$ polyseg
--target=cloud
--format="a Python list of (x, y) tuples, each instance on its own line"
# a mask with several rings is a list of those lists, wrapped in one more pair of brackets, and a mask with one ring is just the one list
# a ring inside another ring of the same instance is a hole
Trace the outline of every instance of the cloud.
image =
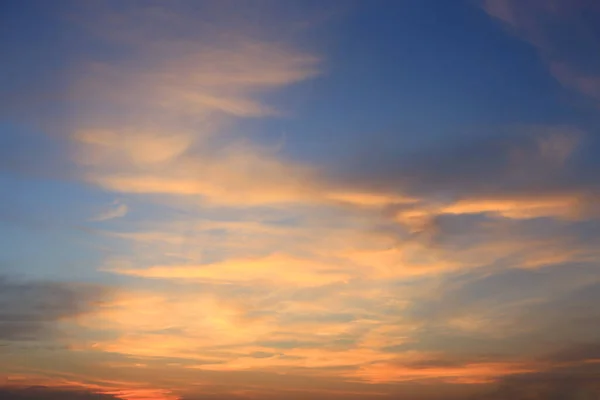
[[(317, 287), (293, 289), (287, 286), (275, 291), (268, 287), (218, 286), (201, 286), (202, 295), (193, 292), (201, 289), (194, 285), (185, 292), (179, 287), (176, 294), (132, 293), (80, 320), (84, 326), (109, 329), (120, 333), (115, 340), (95, 342), (95, 350), (150, 357), (177, 357), (194, 361), (192, 368), (202, 371), (286, 371), (290, 374), (327, 376), (380, 383), (387, 382), (430, 381), (481, 385), (499, 381), (511, 375), (544, 371), (549, 368), (549, 358), (538, 356), (572, 340), (594, 342), (598, 318), (593, 310), (586, 311), (582, 305), (592, 302), (598, 285), (586, 286), (596, 272), (592, 263), (574, 273), (561, 266), (538, 271), (524, 270), (502, 271), (491, 274), (475, 273), (444, 279), (444, 289), (431, 296), (435, 284), (428, 280), (383, 288), (380, 282), (358, 282)], [(552, 357), (552, 367), (576, 358), (583, 349)], [(547, 342), (531, 343), (541, 336), (548, 338)], [(554, 293), (554, 298), (548, 300), (547, 293)]]
[[(190, 398), (303, 398), (315, 396), (348, 398), (401, 397), (434, 387), (438, 392), (421, 398), (462, 398), (463, 392), (498, 386), (497, 396), (520, 395), (548, 385), (547, 376), (594, 361), (597, 336), (598, 314), (585, 306), (597, 303), (597, 236), (598, 164), (585, 153), (599, 145), (591, 135), (570, 126), (527, 126), (483, 130), (468, 140), (459, 140), (402, 157), (385, 151), (364, 153), (335, 177), (326, 168), (286, 158), (279, 142), (252, 132), (251, 118), (285, 117), (285, 104), (269, 100), (270, 95), (316, 77), (322, 69), (321, 57), (281, 38), (270, 40), (255, 32), (221, 30), (158, 6), (143, 7), (91, 23), (102, 44), (115, 51), (84, 62), (73, 72), (69, 96), (78, 103), (69, 127), (70, 152), (78, 177), (108, 192), (134, 194), (143, 215), (102, 234), (112, 245), (100, 268), (128, 286), (108, 298), (86, 285), (0, 282), (0, 300), (6, 304), (0, 315), (0, 337), (7, 341), (41, 340), (54, 335), (59, 326), (70, 324), (69, 350), (59, 355), (61, 368), (81, 369), (86, 376), (122, 376), (126, 383), (100, 382), (85, 388), (124, 399), (176, 397), (169, 388), (179, 388)], [(498, 2), (492, 12), (515, 26), (530, 20), (506, 2)], [(126, 203), (116, 202), (95, 221), (124, 216), (128, 211)], [(589, 86), (575, 82), (569, 66), (553, 72), (583, 90)], [(568, 342), (585, 342), (591, 345), (571, 350)], [(558, 346), (568, 348), (561, 354), (550, 352)], [(536, 396), (549, 395), (551, 389), (540, 389)]]
[(84, 390), (77, 390), (59, 389), (41, 386), (33, 386), (31, 387), (19, 387), (15, 388), (5, 387), (0, 387), (0, 398), (7, 400), (90, 400), (103, 400), (120, 399), (120, 398), (112, 395), (102, 394)]
[(438, 366), (418, 366), (386, 364), (374, 364), (366, 365), (359, 370), (351, 372), (350, 377), (358, 377), (369, 381), (373, 383), (394, 382), (419, 381), (434, 381), (450, 383), (456, 383), (479, 384), (493, 382), (504, 376), (515, 374), (521, 372), (529, 372), (533, 370), (532, 367), (516, 363), (508, 363), (488, 362), (486, 363), (475, 363), (462, 365)]
[[(151, 278), (175, 292), (150, 295), (135, 292), (101, 310), (80, 323), (94, 330), (101, 326), (115, 333), (113, 339), (81, 344), (83, 348), (142, 357), (176, 357), (195, 362), (192, 369), (204, 373), (277, 372), (379, 383), (430, 382), (485, 386), (510, 376), (544, 370), (532, 349), (526, 349), (534, 334), (542, 335), (549, 320), (562, 321), (546, 312), (547, 320), (523, 317), (557, 287), (566, 290), (581, 284), (565, 280), (536, 291), (534, 281), (548, 270), (560, 277), (559, 269), (595, 265), (595, 233), (583, 221), (593, 215), (594, 188), (577, 156), (587, 137), (575, 129), (536, 127), (425, 153), (400, 162), (383, 158), (363, 176), (332, 184), (309, 168), (299, 188), (272, 191), (244, 185), (246, 172), (265, 161), (253, 156), (232, 174), (226, 167), (207, 168), (236, 190), (210, 188), (211, 182), (169, 178), (149, 180), (137, 192), (209, 196), (209, 208), (165, 221), (157, 218), (127, 232), (112, 232), (108, 235), (131, 244), (132, 252), (104, 270), (139, 278)], [(164, 146), (164, 151), (148, 157), (132, 155), (135, 150), (122, 150), (127, 165), (150, 170), (185, 160), (194, 168), (193, 150)], [(469, 289), (444, 292), (461, 277), (477, 282)], [(225, 166), (237, 164), (237, 152), (214, 155), (214, 162), (227, 154)], [(448, 363), (422, 367), (428, 356)], [(522, 277), (528, 283), (522, 291), (510, 291)], [(142, 182), (119, 175), (113, 183)], [(579, 337), (577, 332), (569, 331), (556, 338)], [(514, 278), (502, 278), (497, 271), (508, 271)], [(202, 168), (211, 163), (213, 155), (206, 155)], [(522, 355), (507, 354), (509, 344)], [(183, 294), (192, 287), (198, 294)]]
[[(5, 393), (17, 399), (66, 399), (81, 400), (88, 399), (151, 400), (176, 400), (180, 398), (170, 390), (160, 388), (158, 384), (149, 384), (129, 379), (130, 373), (125, 372), (124, 376), (117, 373), (107, 373), (108, 368), (97, 365), (92, 367), (97, 376), (86, 376), (85, 374), (61, 371), (62, 368), (55, 366), (47, 371), (43, 371), (37, 364), (33, 370), (26, 368), (23, 373), (10, 372), (5, 378), (3, 383), (0, 387), (0, 394)], [(72, 355), (63, 353), (62, 362), (69, 364), (72, 360)], [(101, 378), (97, 375), (111, 375), (119, 378), (107, 379)], [(86, 366), (82, 366), (84, 371), (89, 370), (89, 359)], [(14, 370), (20, 370), (15, 365)]]
[(57, 335), (56, 326), (60, 321), (72, 319), (91, 311), (99, 300), (103, 298), (104, 292), (100, 287), (84, 285), (72, 285), (65, 283), (41, 282), (22, 282), (12, 281), (5, 278), (0, 278), (0, 339), (7, 341), (18, 341), (41, 340)]
[[(117, 33), (101, 32), (100, 36), (109, 35), (108, 43), (116, 48), (127, 46), (127, 57), (82, 65), (80, 73), (71, 85), (72, 95), (83, 104), (84, 111), (72, 119), (72, 159), (80, 168), (81, 178), (106, 190), (123, 193), (181, 196), (212, 206), (249, 207), (331, 203), (345, 205), (375, 207), (392, 202), (404, 203), (414, 201), (403, 194), (357, 190), (326, 179), (316, 166), (290, 160), (281, 156), (279, 139), (259, 140), (241, 124), (249, 118), (280, 117), (287, 113), (267, 105), (266, 95), (309, 80), (321, 73), (322, 61), (317, 55), (281, 40), (266, 40), (259, 33), (251, 34), (236, 30), (197, 36), (198, 23), (161, 7), (143, 7), (122, 17), (122, 23), (130, 17), (138, 22), (134, 27), (119, 23)], [(165, 29), (144, 32), (156, 19), (178, 32), (181, 26), (187, 27), (186, 34), (177, 35)], [(110, 17), (106, 23), (110, 26), (114, 22)]]
[[(89, 341), (83, 340), (73, 345), (82, 350), (105, 352), (141, 357), (151, 357), (158, 360), (175, 358), (193, 362), (193, 368), (199, 371), (284, 371), (299, 375), (339, 377), (341, 371), (374, 361), (390, 360), (398, 355), (380, 351), (375, 343), (381, 335), (396, 344), (411, 328), (394, 319), (395, 296), (375, 285), (367, 287), (357, 282), (353, 284), (340, 284), (321, 287), (303, 287), (283, 286), (279, 288), (257, 285), (243, 286), (234, 284), (178, 286), (173, 290), (165, 289), (159, 292), (130, 291), (104, 304), (93, 313), (77, 319), (81, 326), (91, 330), (101, 329), (112, 333), (107, 337)], [(394, 330), (380, 330), (393, 323), (397, 324)]]
[(92, 218), (91, 220), (96, 222), (109, 220), (112, 219), (119, 218), (124, 216), (128, 213), (129, 209), (127, 205), (118, 201), (114, 201), (111, 205), (111, 207), (105, 211)]
[[(242, 212), (230, 203), (224, 204), (234, 221), (220, 220), (216, 215), (202, 216), (194, 210), (181, 221), (170, 217), (170, 221), (147, 224), (138, 232), (114, 232), (109, 235), (128, 240), (140, 249), (130, 260), (114, 267), (107, 264), (106, 270), (132, 276), (169, 280), (242, 283), (268, 281), (289, 285), (320, 285), (357, 279), (393, 279), (431, 275), (494, 265), (515, 268), (537, 268), (570, 263), (591, 263), (597, 256), (593, 231), (584, 235), (584, 220), (596, 216), (595, 200), (598, 195), (587, 173), (581, 173), (588, 168), (575, 154), (582, 140), (579, 131), (540, 128), (518, 134), (499, 136), (460, 144), (450, 151), (421, 154), (408, 162), (407, 169), (391, 168), (387, 175), (375, 174), (368, 180), (380, 190), (367, 192), (361, 178), (355, 179), (353, 192), (321, 192), (321, 202), (296, 203), (296, 207), (272, 208), (272, 213), (263, 213), (257, 203)], [(423, 164), (420, 159), (437, 160), (432, 164)], [(400, 193), (394, 195), (393, 186), (401, 187)]]
[(579, 213), (578, 208), (581, 201), (579, 195), (559, 195), (557, 196), (546, 196), (541, 198), (522, 196), (509, 197), (503, 200), (501, 197), (488, 199), (464, 199), (444, 207), (439, 212), (442, 214), (450, 214), (454, 215), (467, 214), (478, 214), (485, 213), (496, 214), (506, 218), (517, 219), (529, 219), (539, 217), (551, 216), (570, 217), (577, 217)]
[(600, 342), (589, 342), (570, 346), (554, 352), (544, 357), (544, 361), (547, 361), (555, 363), (575, 363), (592, 364), (599, 360), (600, 360)]
[(477, 397), (477, 399), (490, 400), (503, 400), (507, 399), (526, 400), (561, 400), (584, 399), (592, 399), (600, 396), (600, 386), (597, 381), (597, 376), (599, 372), (597, 366), (591, 366), (583, 370), (563, 370), (559, 369), (536, 373), (511, 375), (507, 377), (500, 382), (496, 390), (488, 394)]
[[(380, 206), (380, 210), (412, 236), (412, 240), (424, 240), (423, 246), (433, 245), (429, 235), (435, 235), (441, 221), (453, 222), (466, 227), (476, 220), (491, 231), (497, 228), (499, 232), (513, 226), (515, 234), (519, 234), (517, 228), (528, 222), (544, 219), (562, 221), (556, 227), (596, 218), (600, 215), (597, 207), (600, 189), (594, 177), (600, 167), (593, 155), (600, 144), (595, 137), (576, 128), (551, 126), (523, 126), (493, 130), (472, 136), (469, 140), (461, 139), (432, 148), (426, 148), (405, 157), (387, 156), (384, 150), (375, 157), (369, 153), (357, 158), (357, 165), (347, 167), (347, 174), (342, 180), (345, 185), (377, 193), (397, 193), (412, 201), (394, 202), (391, 195), (387, 204)], [(502, 240), (510, 240), (509, 236), (489, 238), (487, 245), (497, 248), (501, 255)], [(472, 239), (469, 246), (481, 241), (477, 236), (465, 234), (464, 240)], [(399, 234), (399, 241), (404, 242), (411, 236)], [(465, 242), (461, 242), (462, 249), (469, 250)], [(532, 240), (543, 232), (532, 233)], [(561, 246), (561, 250), (570, 251)]]
[(482, 4), (485, 11), (491, 16), (503, 22), (510, 30), (514, 34), (535, 46), (541, 56), (548, 66), (550, 73), (563, 85), (597, 102), (600, 98), (600, 77), (597, 72), (600, 62), (600, 58), (594, 50), (600, 44), (589, 16), (598, 14), (600, 10), (596, 2), (585, 0), (570, 1), (568, 0), (523, 2), (515, 0), (485, 0)]
[(267, 257), (244, 260), (229, 260), (219, 263), (196, 266), (191, 265), (187, 266), (155, 266), (145, 269), (121, 269), (110, 271), (120, 274), (151, 278), (176, 279), (225, 282), (250, 282), (257, 281), (279, 283), (285, 283), (295, 285), (315, 284), (320, 285), (351, 279), (352, 273), (343, 267), (313, 260), (293, 258), (283, 254), (274, 254)]
[(147, 32), (146, 36), (134, 31), (157, 18), (177, 31), (182, 26), (198, 26), (185, 15), (175, 15), (160, 7), (142, 7), (129, 17), (146, 21), (133, 27), (121, 26), (118, 34), (108, 34), (111, 46), (128, 46), (128, 58), (92, 63), (82, 66), (82, 75), (72, 83), (72, 94), (85, 105), (85, 111), (73, 121), (73, 159), (83, 167), (82, 178), (107, 190), (127, 193), (162, 194), (194, 196), (217, 204), (250, 205), (300, 201), (313, 195), (314, 178), (312, 168), (280, 159), (271, 145), (248, 140), (248, 134), (237, 127), (237, 121), (244, 118), (272, 116), (280, 113), (264, 101), (265, 93), (307, 80), (319, 73), (319, 58), (279, 41), (265, 40), (255, 35), (231, 32), (196, 37), (191, 28), (189, 37), (175, 35), (173, 31)]
[(401, 160), (391, 157), (381, 157), (377, 160), (361, 160), (362, 164), (372, 166), (362, 174), (370, 174), (365, 179), (374, 179), (371, 184), (376, 187), (385, 189), (392, 185), (399, 186), (418, 198), (429, 197), (439, 201), (449, 198), (493, 196), (513, 196), (528, 194), (547, 194), (557, 190), (574, 171), (578, 167), (575, 155), (586, 136), (580, 130), (569, 127), (549, 127), (524, 126), (522, 127), (510, 127), (498, 130), (491, 129), (483, 134), (475, 137), (457, 140), (453, 143), (435, 148), (424, 149), (419, 153)]
[[(271, 329), (269, 319), (251, 316), (252, 305), (249, 299), (246, 304), (238, 298), (229, 299), (225, 293), (220, 297), (212, 293), (200, 294), (181, 291), (174, 293), (123, 293), (112, 301), (104, 305), (94, 313), (79, 319), (79, 323), (92, 329), (108, 329), (114, 331), (117, 336), (116, 340), (101, 341), (88, 343), (84, 341), (84, 346), (105, 351), (143, 356), (188, 358), (195, 359), (220, 359), (235, 350), (226, 348), (254, 340)], [(235, 291), (230, 295), (235, 296)], [(216, 350), (220, 346), (222, 350)]]
[[(443, 290), (434, 296), (423, 297), (410, 303), (403, 313), (408, 323), (417, 327), (407, 342), (388, 349), (401, 355), (409, 351), (426, 351), (445, 354), (445, 359), (477, 364), (486, 361), (519, 363), (536, 371), (558, 367), (567, 363), (585, 364), (595, 358), (594, 345), (600, 338), (597, 333), (600, 319), (596, 311), (586, 306), (597, 297), (594, 293), (598, 286), (597, 263), (591, 262), (586, 265), (556, 266), (541, 270), (510, 270), (482, 271), (459, 275), (445, 281)], [(556, 352), (561, 348), (569, 349), (562, 352)], [(581, 347), (572, 345), (581, 342)]]

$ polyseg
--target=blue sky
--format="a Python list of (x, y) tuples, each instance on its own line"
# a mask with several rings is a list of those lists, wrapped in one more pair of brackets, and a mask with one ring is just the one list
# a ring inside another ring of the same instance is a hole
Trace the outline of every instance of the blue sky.
[(459, 400), (549, 399), (594, 398), (600, 394), (596, 377), (600, 347), (598, 303), (600, 218), (598, 114), (600, 104), (599, 9), (594, 0), (385, 1), (6, 1), (2, 6), (0, 84), (0, 348), (0, 394), (8, 398), (222, 400), (301, 398)]

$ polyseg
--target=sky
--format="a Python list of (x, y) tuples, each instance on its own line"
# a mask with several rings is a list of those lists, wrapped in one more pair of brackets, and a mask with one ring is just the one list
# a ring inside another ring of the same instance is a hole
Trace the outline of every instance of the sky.
[(6, 400), (301, 400), (600, 400), (600, 3), (594, 0), (149, 0), (57, 1), (7, 0), (0, 5), (0, 395)]

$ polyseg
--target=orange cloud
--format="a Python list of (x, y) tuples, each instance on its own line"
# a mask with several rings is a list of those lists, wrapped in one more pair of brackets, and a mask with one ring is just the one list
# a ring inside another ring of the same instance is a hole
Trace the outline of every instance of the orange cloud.
[(257, 281), (271, 283), (284, 283), (294, 285), (320, 285), (348, 280), (354, 275), (352, 271), (339, 266), (308, 259), (301, 259), (282, 254), (274, 254), (264, 258), (234, 260), (229, 260), (213, 264), (194, 266), (156, 266), (145, 269), (119, 269), (111, 271), (121, 274), (150, 278), (179, 279), (222, 282), (224, 283)]
[(475, 363), (451, 367), (428, 367), (422, 368), (398, 365), (386, 363), (377, 363), (364, 366), (357, 371), (353, 371), (347, 374), (348, 377), (356, 378), (366, 380), (374, 384), (378, 383), (434, 380), (449, 383), (479, 384), (493, 382), (507, 375), (537, 371), (538, 369), (531, 366), (519, 363)]
[[(85, 113), (75, 121), (76, 130), (72, 136), (74, 144), (74, 159), (84, 167), (83, 175), (85, 179), (106, 189), (127, 193), (151, 193), (201, 196), (207, 200), (222, 204), (252, 205), (257, 204), (300, 201), (314, 194), (314, 179), (311, 168), (279, 160), (270, 147), (247, 143), (244, 133), (236, 131), (233, 121), (240, 117), (258, 117), (276, 112), (261, 101), (261, 93), (305, 80), (317, 74), (318, 58), (282, 45), (241, 36), (222, 43), (175, 41), (164, 47), (162, 41), (139, 43), (131, 60), (109, 65), (89, 65), (86, 76), (74, 85), (74, 93), (81, 98), (94, 97)], [(225, 147), (215, 145), (215, 137), (228, 137)], [(105, 104), (113, 104), (117, 111), (105, 115)], [(137, 63), (136, 58), (146, 62)]]
[(88, 378), (79, 375), (62, 373), (55, 371), (50, 371), (45, 373), (40, 372), (35, 374), (30, 373), (9, 375), (5, 377), (3, 387), (20, 389), (18, 388), (25, 388), (36, 387), (54, 390), (70, 391), (85, 390), (91, 393), (110, 395), (123, 400), (179, 400), (180, 396), (174, 394), (171, 390), (159, 388), (153, 388), (150, 383), (132, 381), (99, 379), (94, 377)]
[(451, 214), (490, 213), (501, 215), (506, 218), (521, 219), (526, 219), (539, 217), (554, 216), (569, 218), (575, 218), (579, 217), (581, 210), (582, 196), (575, 194), (565, 194), (567, 195), (549, 196), (544, 195), (525, 197), (510, 197), (504, 198), (499, 197), (487, 199), (477, 199), (479, 198), (461, 200), (453, 204), (441, 208), (440, 213)]
[[(379, 291), (358, 289), (335, 292), (325, 292), (325, 297), (316, 302), (310, 299), (293, 300), (293, 293), (282, 292), (283, 297), (278, 301), (273, 291), (240, 297), (217, 293), (207, 294), (172, 292), (156, 293), (134, 292), (124, 293), (99, 306), (95, 313), (79, 318), (77, 324), (88, 329), (101, 329), (113, 332), (112, 338), (74, 343), (74, 349), (115, 353), (140, 357), (188, 359), (196, 361), (196, 368), (216, 371), (292, 369), (302, 368), (347, 367), (376, 361), (389, 360), (395, 356), (371, 346), (372, 340), (359, 340), (373, 330), (396, 341), (399, 327), (392, 331), (380, 329), (389, 325), (384, 315), (353, 319), (346, 322), (336, 321), (336, 313), (365, 313), (364, 309), (351, 302), (383, 294)], [(334, 343), (340, 338), (354, 338), (355, 343), (341, 348)], [(291, 343), (279, 349), (277, 343)], [(407, 326), (404, 331), (404, 337), (412, 328)], [(323, 315), (315, 320), (315, 315)]]

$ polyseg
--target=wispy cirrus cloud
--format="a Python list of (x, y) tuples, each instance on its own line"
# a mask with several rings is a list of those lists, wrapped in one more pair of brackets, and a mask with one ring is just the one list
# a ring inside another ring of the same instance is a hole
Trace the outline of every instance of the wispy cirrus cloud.
[(586, 18), (586, 13), (593, 16), (598, 10), (598, 4), (593, 1), (582, 0), (572, 1), (561, 0), (521, 2), (514, 0), (484, 0), (483, 7), (487, 13), (503, 22), (513, 33), (527, 41), (536, 47), (543, 59), (547, 62), (550, 73), (564, 86), (580, 93), (596, 102), (600, 99), (600, 78), (597, 72), (600, 62), (594, 50), (600, 44), (599, 39), (590, 19)]
[(124, 216), (129, 212), (129, 207), (124, 203), (118, 201), (114, 201), (107, 210), (104, 211), (93, 217), (92, 217), (91, 221), (97, 221), (95, 222), (110, 220), (115, 218), (119, 218)]
[[(194, 40), (178, 38), (173, 35), (138, 37), (132, 42), (113, 34), (108, 40), (130, 47), (130, 56), (123, 60), (89, 64), (84, 69), (86, 74), (73, 85), (73, 95), (85, 102), (87, 111), (74, 124), (75, 160), (85, 168), (84, 178), (106, 189), (127, 193), (190, 195), (221, 203), (257, 204), (302, 199), (310, 194), (311, 168), (281, 161), (270, 147), (248, 141), (245, 134), (232, 124), (235, 118), (259, 117), (277, 113), (261, 99), (264, 93), (311, 78), (318, 73), (319, 58), (277, 42), (228, 33)], [(182, 16), (171, 16), (164, 21), (160, 12), (157, 17), (167, 24), (184, 26), (193, 23)], [(142, 14), (149, 22), (157, 18), (156, 13)], [(128, 30), (125, 26), (122, 34), (126, 39)]]

